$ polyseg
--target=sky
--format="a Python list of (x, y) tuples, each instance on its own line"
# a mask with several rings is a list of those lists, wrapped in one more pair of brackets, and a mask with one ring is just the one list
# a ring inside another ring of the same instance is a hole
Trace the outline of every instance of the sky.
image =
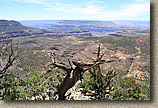
[(106, 20), (110, 21), (117, 20), (150, 20), (150, 0), (0, 0), (0, 19), (13, 20)]

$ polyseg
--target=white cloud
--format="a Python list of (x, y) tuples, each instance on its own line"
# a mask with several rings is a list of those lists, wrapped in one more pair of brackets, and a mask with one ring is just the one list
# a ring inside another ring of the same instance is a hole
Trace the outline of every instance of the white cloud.
[(67, 12), (72, 14), (76, 13), (84, 15), (97, 15), (102, 14), (102, 12), (106, 7), (105, 3), (103, 7), (102, 4), (102, 2), (101, 1), (93, 0), (92, 0), (84, 3), (82, 3), (82, 5), (76, 3), (68, 4), (58, 3), (58, 5), (54, 4), (56, 5), (47, 5), (45, 9), (48, 10), (57, 11), (62, 13)]
[(130, 2), (128, 3), (130, 4), (122, 4), (119, 9), (115, 10), (107, 10), (109, 6), (102, 1), (100, 0), (84, 0), (81, 2), (71, 2), (71, 4), (67, 2), (67, 3), (62, 2), (62, 0), (25, 0), (8, 0), (10, 1), (14, 1), (24, 3), (30, 3), (37, 4), (41, 5), (45, 7), (44, 9), (47, 10), (58, 13), (59, 14), (64, 15), (63, 18), (65, 17), (69, 17), (65, 15), (71, 15), (70, 18), (73, 17), (75, 18), (74, 14), (75, 15), (78, 14), (76, 17), (76, 19), (79, 15), (82, 16), (83, 16), (88, 19), (92, 19), (107, 20), (112, 20), (127, 19), (131, 19), (139, 17), (146, 15), (148, 15), (149, 17), (145, 19), (149, 19), (150, 10), (150, 4), (149, 0), (134, 0)]
[(101, 11), (97, 10), (100, 12), (94, 14), (93, 17), (95, 19), (110, 20), (121, 20), (132, 19), (136, 19), (140, 17), (145, 15), (149, 17), (142, 19), (143, 20), (148, 20), (150, 17), (150, 3), (146, 3), (146, 2), (144, 3), (133, 3), (126, 5), (128, 4), (121, 6), (121, 9), (108, 11), (104, 10), (106, 11), (99, 10)]
[[(136, 0), (133, 2), (132, 3), (120, 6), (121, 8), (117, 10), (113, 10), (107, 11), (106, 9), (107, 5), (104, 4), (104, 6), (101, 5), (102, 2), (100, 2), (100, 3), (95, 0), (90, 1), (92, 2), (85, 3), (85, 6), (83, 7), (81, 7), (77, 5), (71, 4), (72, 5), (65, 4), (61, 4), (55, 7), (51, 6), (47, 9), (50, 10), (55, 10), (62, 13), (66, 12), (72, 14), (72, 15), (77, 12), (79, 14), (83, 16), (83, 14), (86, 18), (93, 19), (106, 20), (110, 20), (127, 19), (133, 19), (137, 17), (141, 17), (141, 16), (150, 14), (150, 3), (148, 2), (140, 2), (144, 0)], [(150, 15), (148, 18), (145, 19), (149, 19)]]
[(140, 2), (138, 3), (146, 2), (150, 2), (150, 0), (133, 0), (133, 2)]
[(44, 5), (48, 5), (53, 4), (49, 1), (51, 0), (6, 0), (4, 1), (10, 2), (14, 2), (27, 3), (37, 4)]

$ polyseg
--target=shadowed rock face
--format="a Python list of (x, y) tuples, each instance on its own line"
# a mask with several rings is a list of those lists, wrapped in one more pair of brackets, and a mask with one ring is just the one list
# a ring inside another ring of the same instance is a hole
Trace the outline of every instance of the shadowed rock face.
[(21, 25), (22, 26), (19, 22), (15, 21), (2, 20), (0, 20), (0, 26), (17, 26)]
[(22, 24), (16, 21), (10, 20), (12, 21), (6, 20), (0, 20), (0, 32), (12, 31), (19, 30), (25, 30), (29, 28), (22, 25)]
[[(92, 36), (92, 34), (88, 31), (84, 30), (68, 31), (58, 31), (54, 30), (40, 29), (31, 29), (27, 30), (19, 30), (13, 31), (1, 32), (0, 39), (4, 39), (8, 37), (12, 38), (21, 37), (28, 37), (33, 38), (37, 37), (35, 38), (40, 37), (58, 37), (73, 36)], [(0, 29), (9, 28), (11, 29), (12, 30), (11, 28), (13, 28), (13, 26), (11, 26), (8, 24), (10, 26), (3, 27), (0, 27)], [(20, 27), (18, 26), (16, 27), (15, 25), (14, 27), (16, 28)], [(1, 22), (2, 26), (4, 23), (2, 24)], [(18, 25), (18, 24), (19, 23), (15, 24)], [(21, 25), (20, 22), (19, 25)]]

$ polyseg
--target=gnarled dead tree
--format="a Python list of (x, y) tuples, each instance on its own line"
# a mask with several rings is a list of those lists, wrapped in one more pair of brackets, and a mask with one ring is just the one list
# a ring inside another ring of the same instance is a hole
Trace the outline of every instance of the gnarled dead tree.
[[(103, 57), (105, 53), (104, 52), (101, 56), (100, 53), (100, 44), (98, 48), (97, 58), (94, 62), (90, 64), (88, 63), (84, 63), (76, 61), (72, 61), (72, 65), (71, 62), (68, 60), (69, 61), (69, 65), (71, 66), (67, 67), (56, 62), (54, 54), (51, 54), (52, 58), (52, 64), (50, 65), (53, 65), (61, 69), (65, 70), (67, 74), (66, 76), (59, 86), (58, 85), (57, 91), (59, 95), (59, 99), (62, 100), (66, 99), (65, 98), (65, 94), (67, 91), (68, 90), (74, 86), (78, 80), (82, 80), (82, 75), (88, 70), (94, 67), (98, 67), (96, 66), (101, 67), (98, 65), (105, 63), (109, 63), (115, 61), (115, 60), (108, 61), (102, 60), (102, 56)], [(101, 71), (99, 71), (100, 73), (101, 75)], [(72, 66), (73, 63), (74, 67)]]
[(18, 46), (17, 44), (17, 48), (15, 51), (15, 48), (13, 40), (9, 39), (5, 40), (2, 40), (4, 41), (0, 40), (0, 78), (2, 78), (4, 76), (8, 76), (12, 74), (13, 73), (7, 73), (7, 70), (10, 69), (8, 68), (12, 66), (15, 61), (19, 57)]
[(13, 85), (7, 83), (6, 78), (7, 80), (7, 76), (12, 76), (16, 77), (15, 76), (14, 72), (9, 72), (8, 70), (12, 65), (13, 67), (13, 65), (19, 56), (18, 48), (18, 46), (16, 50), (14, 44), (13, 40), (9, 39), (5, 39), (7, 40), (0, 40), (0, 83), (1, 81), (0, 86), (0, 99), (4, 99), (7, 95), (7, 91), (9, 91), (9, 89), (7, 89)]

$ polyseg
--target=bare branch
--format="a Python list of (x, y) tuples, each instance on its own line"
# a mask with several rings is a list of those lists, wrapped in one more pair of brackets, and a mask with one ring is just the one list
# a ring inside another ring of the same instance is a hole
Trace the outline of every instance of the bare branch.
[(53, 75), (52, 75), (48, 77), (39, 87), (43, 86)]
[(71, 68), (73, 69), (72, 65), (70, 61), (70, 59), (68, 59), (68, 62)]
[(52, 53), (51, 52), (52, 64), (49, 65), (53, 65), (57, 67), (66, 71), (69, 69), (65, 66), (56, 62), (55, 59), (55, 55), (56, 54)]
[(106, 63), (110, 63), (120, 61), (120, 59), (116, 60), (111, 60), (104, 62)]
[(101, 64), (104, 64), (102, 63), (98, 62), (94, 64), (90, 67), (84, 70), (84, 72), (88, 70)]
[[(14, 61), (19, 57), (19, 53), (17, 50), (17, 55), (14, 48), (14, 44), (13, 40), (8, 40), (11, 42), (9, 43), (4, 43), (6, 42), (2, 43), (1, 47), (2, 46), (0, 50), (1, 50), (1, 52), (0, 56), (1, 56), (0, 61), (1, 63), (0, 62), (1, 66), (0, 74), (3, 74), (7, 71), (9, 67), (13, 65)], [(3, 76), (5, 75), (1, 75)]]
[(96, 61), (100, 60), (99, 59), (100, 53), (100, 43), (98, 47), (97, 59)]
[(58, 63), (53, 63), (49, 65), (53, 65), (57, 67), (66, 71), (69, 69), (65, 66)]

